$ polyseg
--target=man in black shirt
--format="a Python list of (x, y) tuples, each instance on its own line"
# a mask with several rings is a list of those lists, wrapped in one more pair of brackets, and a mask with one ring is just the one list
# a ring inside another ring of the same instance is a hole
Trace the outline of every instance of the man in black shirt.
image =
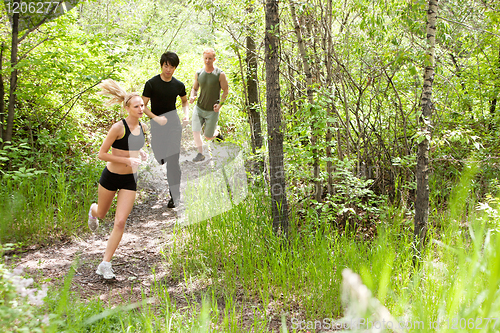
[[(182, 131), (182, 125), (177, 114), (176, 105), (177, 95), (181, 98), (184, 115), (183, 122), (184, 125), (188, 123), (188, 102), (184, 84), (173, 76), (173, 75), (179, 63), (179, 57), (173, 52), (167, 52), (162, 55), (160, 60), (161, 68), (161, 73), (155, 76), (146, 82), (142, 96), (145, 105), (144, 112), (152, 119), (151, 124), (151, 133), (152, 137), (151, 144), (156, 160), (162, 165), (166, 162), (167, 176), (167, 180), (169, 185), (170, 197), (168, 204), (168, 208), (173, 208), (180, 203), (180, 188), (181, 172), (179, 162), (180, 146)], [(148, 107), (148, 103), (151, 99), (151, 111)]]

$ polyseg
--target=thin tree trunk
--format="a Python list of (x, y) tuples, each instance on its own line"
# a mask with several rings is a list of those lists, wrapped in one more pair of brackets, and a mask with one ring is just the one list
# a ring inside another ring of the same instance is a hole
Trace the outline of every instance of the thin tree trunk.
[[(490, 103), (490, 114), (493, 115), (495, 114), (497, 103), (497, 99), (499, 91), (499, 85), (498, 83), (495, 83), (494, 87), (494, 91), (493, 98)], [(497, 66), (497, 70), (500, 70), (500, 46), (499, 48), (498, 58), (497, 61), (498, 61)], [(497, 75), (496, 82), (500, 79), (500, 75)]]
[[(5, 105), (4, 101), (5, 95), (5, 89), (4, 84), (3, 77), (4, 76), (0, 77), (0, 137), (3, 141), (4, 123), (4, 117)], [(0, 73), (2, 73), (3, 69), (3, 53), (5, 45), (4, 43), (1, 44), (0, 57)], [(0, 147), (4, 146), (1, 142)]]
[[(331, 130), (332, 124), (331, 122), (327, 122), (327, 130), (325, 138), (326, 149), (325, 154), (326, 152), (327, 162), (327, 173), (328, 177), (327, 190), (330, 195), (333, 194), (333, 170), (332, 155), (331, 151), (332, 151), (331, 145), (333, 136)], [(329, 105), (327, 112), (329, 117), (332, 117), (332, 109)]]
[(438, 0), (429, 0), (428, 4), (427, 19), (427, 43), (428, 45), (426, 62), (424, 72), (424, 82), (421, 102), (422, 114), (420, 118), (420, 130), (424, 136), (418, 145), (416, 177), (417, 185), (415, 207), (414, 230), (414, 241), (416, 242), (417, 256), (420, 252), (426, 239), (427, 226), (429, 211), (429, 184), (428, 180), (429, 174), (429, 145), (431, 134), (431, 118), (433, 109), (432, 96), (432, 86), (434, 78), (435, 50), (435, 44), (436, 26), (438, 6)]
[[(258, 98), (257, 75), (257, 65), (256, 46), (253, 38), (250, 33), (246, 38), (246, 54), (247, 72), (246, 85), (248, 93), (248, 108), (252, 139), (252, 150), (255, 155), (257, 149), (262, 148), (262, 135), (260, 113), (258, 110)], [(250, 15), (253, 11), (253, 6), (249, 5), (247, 11)]]
[[(333, 65), (332, 63), (333, 49), (332, 30), (331, 32), (333, 14), (332, 9), (332, 0), (328, 0), (327, 7), (327, 12), (324, 16), (324, 27), (325, 31), (324, 36), (325, 59), (326, 69), (326, 86), (328, 90), (332, 89), (332, 97), (334, 90), (332, 83), (332, 73)], [(327, 124), (327, 130), (325, 139), (326, 143), (327, 169), (328, 181), (327, 188), (329, 194), (333, 194), (333, 178), (332, 147), (331, 143), (333, 138), (332, 128), (334, 125), (330, 119), (334, 116), (333, 110), (335, 106), (333, 99), (329, 104), (327, 110), (328, 119)]]
[(464, 81), (463, 82), (462, 75), (462, 71), (458, 62), (454, 54), (452, 53), (449, 54), (455, 68), (456, 75), (460, 80), (460, 84), (462, 88), (462, 91), (466, 98), (464, 98), (465, 102), (465, 106), (469, 112), (472, 112), (472, 106), (470, 102), (467, 97), (468, 97), (468, 91)]
[(288, 207), (286, 193), (283, 146), (283, 136), (281, 122), (281, 105), (279, 75), (279, 40), (280, 36), (279, 23), (279, 9), (277, 0), (266, 0), (266, 21), (265, 44), (265, 58), (267, 93), (267, 117), (270, 175), (270, 190), (272, 201), (273, 225), (273, 229), (275, 233), (281, 232), (282, 235), (287, 235), (288, 229)]
[(342, 87), (343, 103), (345, 114), (345, 146), (345, 150), (343, 154), (344, 156), (344, 154), (349, 158), (350, 158), (351, 148), (351, 135), (350, 131), (351, 125), (350, 114), (347, 97), (346, 89), (345, 85), (347, 84), (343, 80), (342, 78), (341, 87)]
[[(311, 69), (309, 65), (307, 53), (306, 54), (301, 28), (297, 19), (294, 4), (292, 0), (290, 0), (290, 10), (295, 31), (297, 38), (298, 45), (302, 60), (305, 74), (307, 87), (306, 88), (308, 100), (311, 107), (314, 103), (314, 100), (312, 86), (313, 86)], [(311, 141), (313, 157), (313, 169), (315, 192), (315, 200), (321, 203), (322, 197), (322, 186), (320, 178), (319, 161), (319, 155), (317, 147), (317, 137), (315, 133), (315, 123), (311, 122)]]
[(17, 64), (18, 42), (19, 24), (19, 13), (14, 13), (12, 21), (12, 36), (11, 53), (11, 57), (10, 66), (12, 71), (10, 77), (10, 83), (9, 100), (7, 122), (6, 130), (4, 138), (4, 143), (12, 140), (14, 118), (16, 99), (17, 80), (18, 76), (18, 71), (15, 67)]
[[(243, 66), (243, 62), (239, 49), (239, 45), (238, 45), (235, 43), (232, 47), (238, 58), (238, 61), (240, 72), (242, 82), (246, 81), (245, 80), (245, 74)], [(242, 88), (243, 96), (244, 94), (245, 105), (248, 105), (248, 94), (246, 85), (243, 82)], [(236, 39), (235, 42), (237, 42)]]

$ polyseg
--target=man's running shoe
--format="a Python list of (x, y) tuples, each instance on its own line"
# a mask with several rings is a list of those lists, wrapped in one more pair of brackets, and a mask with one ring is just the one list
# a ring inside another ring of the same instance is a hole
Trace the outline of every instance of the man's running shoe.
[(168, 208), (175, 208), (175, 204), (173, 199), (171, 196), (170, 199), (167, 205)]
[(89, 210), (88, 217), (88, 225), (91, 231), (94, 232), (96, 231), (99, 225), (98, 219), (92, 215), (92, 209), (95, 204), (96, 206), (96, 203), (93, 203), (90, 208)]
[(219, 131), (218, 135), (215, 137), (215, 141), (220, 142), (224, 141), (224, 137), (222, 135), (220, 131)]
[(112, 269), (111, 263), (103, 261), (98, 267), (95, 273), (101, 276), (105, 279), (107, 279), (107, 280), (116, 278), (116, 277)]
[(199, 153), (193, 158), (193, 160), (191, 161), (195, 162), (199, 162), (205, 160), (205, 156), (203, 154)]

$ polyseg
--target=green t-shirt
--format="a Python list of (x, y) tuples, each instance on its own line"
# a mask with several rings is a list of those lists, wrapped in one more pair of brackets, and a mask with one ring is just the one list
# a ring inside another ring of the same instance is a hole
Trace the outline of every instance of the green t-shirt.
[(197, 102), (197, 106), (201, 109), (205, 111), (213, 111), (213, 107), (217, 102), (220, 98), (220, 94), (221, 88), (219, 80), (219, 77), (222, 72), (219, 68), (215, 67), (211, 73), (207, 73), (203, 68), (198, 71), (197, 72), (198, 81), (201, 91)]

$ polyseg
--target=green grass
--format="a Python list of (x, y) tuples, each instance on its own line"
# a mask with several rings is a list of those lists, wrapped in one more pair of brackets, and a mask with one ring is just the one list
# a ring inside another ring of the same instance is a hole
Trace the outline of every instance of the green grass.
[(174, 272), (179, 275), (183, 274), (205, 276), (209, 278), (220, 296), (225, 295), (236, 298), (237, 294), (242, 292), (246, 298), (256, 300), (264, 310), (271, 305), (277, 305), (276, 313), (285, 312), (293, 312), (297, 307), (306, 318), (340, 317), (343, 313), (340, 299), (341, 273), (344, 268), (348, 267), (358, 272), (362, 271), (365, 279), (385, 300), (386, 296), (389, 303), (394, 301), (388, 293), (391, 277), (395, 274), (402, 277), (394, 283), (401, 286), (408, 283), (413, 269), (411, 263), (412, 253), (406, 226), (394, 222), (380, 227), (378, 239), (371, 243), (357, 241), (349, 226), (342, 234), (330, 224), (315, 220), (309, 215), (301, 225), (297, 224), (298, 218), (292, 213), (292, 230), (287, 241), (281, 239), (273, 234), (267, 208), (269, 203), (257, 194), (253, 197), (228, 212), (213, 218), (209, 221), (193, 225), (184, 231), (186, 235), (182, 245), (177, 244), (167, 256), (172, 259)]
[(21, 177), (10, 179), (5, 177), (0, 180), (0, 242), (10, 242), (25, 243), (44, 242), (53, 237), (62, 237), (73, 234), (81, 227), (87, 213), (90, 202), (97, 198), (97, 187), (96, 182), (99, 176), (100, 167), (90, 165), (74, 171), (62, 169), (29, 177)]
[[(361, 275), (363, 281), (378, 299), (397, 319), (422, 322), (425, 326), (410, 331), (437, 331), (430, 327), (432, 321), (442, 320), (438, 331), (470, 331), (471, 327), (485, 326), (488, 331), (495, 331), (500, 325), (486, 327), (487, 318), (500, 318), (498, 286), (500, 281), (500, 244), (497, 240), (497, 221), (474, 210), (474, 202), (469, 202), (469, 213), (464, 213), (466, 201), (473, 201), (468, 193), (472, 174), (464, 174), (462, 183), (454, 193), (450, 211), (442, 219), (430, 220), (429, 240), (417, 266), (413, 267), (412, 222), (404, 219), (404, 213), (393, 208), (392, 213), (387, 213), (377, 227), (377, 238), (371, 241), (361, 241), (355, 234), (354, 228), (348, 225), (345, 230), (335, 230), (330, 222), (320, 221), (313, 212), (300, 220), (292, 211), (290, 239), (284, 241), (272, 233), (268, 210), (269, 204), (262, 194), (253, 193), (251, 198), (226, 213), (185, 229), (176, 246), (166, 251), (173, 264), (174, 271), (182, 278), (202, 277), (211, 281), (216, 297), (253, 300), (265, 314), (265, 309), (273, 308), (274, 319), (285, 313), (289, 324), (294, 315), (309, 321), (343, 317), (343, 309), (341, 297), (342, 269), (349, 268)], [(465, 215), (469, 224), (460, 224)]]
[[(200, 303), (194, 302), (187, 307), (179, 308), (171, 301), (167, 288), (156, 280), (151, 291), (151, 296), (147, 297), (143, 294), (143, 300), (136, 303), (127, 304), (111, 307), (97, 298), (89, 301), (80, 300), (77, 295), (69, 292), (69, 285), (73, 274), (69, 274), (63, 287), (50, 293), (43, 311), (51, 313), (50, 325), (43, 332), (97, 332), (101, 333), (124, 332), (210, 332), (214, 322), (222, 331), (240, 332), (247, 332), (247, 328), (241, 328), (238, 314), (231, 299), (227, 299), (225, 308), (220, 311), (216, 301), (207, 294), (203, 295)], [(253, 327), (255, 332), (266, 332), (265, 323), (255, 320)]]
[[(359, 299), (347, 304), (342, 300), (342, 272), (346, 267), (357, 273), (371, 292), (390, 312), (396, 320), (410, 325), (409, 332), (471, 332), (480, 327), (484, 332), (496, 332), (500, 324), (494, 318), (500, 318), (500, 238), (496, 200), (490, 200), (491, 206), (476, 204), (470, 186), (476, 169), (471, 168), (454, 192), (447, 212), (434, 213), (431, 217), (427, 243), (415, 267), (413, 266), (412, 223), (403, 209), (387, 207), (376, 228), (376, 238), (367, 240), (359, 237), (358, 225), (348, 225), (340, 231), (332, 221), (319, 217), (313, 208), (300, 216), (291, 210), (289, 238), (285, 240), (272, 233), (268, 199), (262, 190), (254, 189), (245, 200), (228, 211), (204, 221), (175, 229), (173, 245), (163, 249), (165, 264), (171, 268), (172, 279), (187, 286), (199, 284), (201, 288), (187, 288), (184, 296), (188, 306), (181, 307), (171, 299), (167, 286), (155, 281), (151, 296), (136, 304), (124, 304), (113, 309), (98, 300), (80, 301), (76, 295), (69, 295), (68, 289), (53, 290), (47, 308), (53, 317), (52, 331), (79, 332), (269, 332), (269, 322), (282, 320), (290, 333), (298, 331), (295, 324), (299, 319), (305, 324), (329, 318), (340, 320), (345, 314), (345, 308), (367, 321), (378, 319), (372, 310), (362, 311)], [(15, 212), (10, 222), (25, 221), (12, 229), (45, 234), (54, 229), (43, 230), (44, 220), (75, 220), (87, 210), (81, 203), (94, 195), (90, 184), (79, 192), (72, 190), (63, 173), (51, 181), (54, 195), (38, 196), (36, 189), (46, 188), (49, 180), (35, 179), (31, 186), (5, 183), (2, 205), (10, 199), (11, 206), (4, 206)], [(26, 211), (38, 217), (32, 226), (26, 222)], [(68, 210), (56, 209), (64, 204), (74, 208)], [(72, 226), (68, 225), (60, 230), (70, 230)], [(311, 332), (319, 331), (303, 325)], [(81, 202), (73, 203), (77, 196)]]

